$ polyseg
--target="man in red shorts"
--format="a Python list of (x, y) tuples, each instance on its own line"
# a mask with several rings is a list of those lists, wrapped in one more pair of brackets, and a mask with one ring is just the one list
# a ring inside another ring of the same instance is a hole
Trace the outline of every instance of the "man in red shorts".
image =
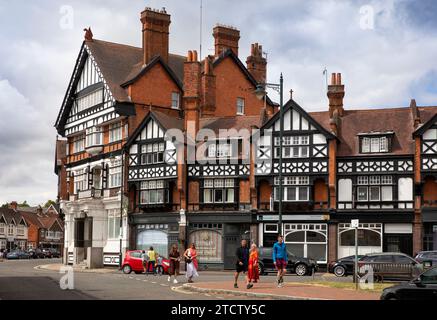
[(279, 234), (278, 239), (278, 241), (274, 244), (273, 249), (273, 261), (278, 272), (277, 275), (277, 285), (278, 287), (282, 287), (283, 283), (283, 277), (286, 272), (287, 262), (288, 264), (288, 258), (287, 249), (285, 244), (283, 240), (283, 236)]

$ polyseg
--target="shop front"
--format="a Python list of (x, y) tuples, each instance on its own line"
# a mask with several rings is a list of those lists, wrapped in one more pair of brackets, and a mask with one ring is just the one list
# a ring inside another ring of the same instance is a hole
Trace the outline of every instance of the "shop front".
[(236, 259), (235, 254), (236, 250), (240, 245), (242, 239), (257, 241), (256, 229), (251, 224), (251, 213), (225, 212), (227, 213), (216, 213), (204, 214), (188, 213), (188, 230), (187, 245), (194, 243), (196, 246), (200, 270), (212, 269), (216, 270), (231, 269), (235, 268)]
[(289, 252), (297, 256), (311, 258), (315, 260), (320, 264), (326, 264), (328, 255), (328, 227), (326, 215), (284, 215), (282, 230), (278, 230), (278, 215), (258, 215), (259, 224), (258, 229), (260, 240), (260, 244), (264, 247), (272, 247), (276, 241), (279, 233), (283, 234), (285, 243)]

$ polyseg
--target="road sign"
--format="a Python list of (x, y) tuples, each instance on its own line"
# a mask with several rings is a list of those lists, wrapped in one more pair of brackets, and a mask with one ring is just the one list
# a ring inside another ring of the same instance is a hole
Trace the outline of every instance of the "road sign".
[(359, 220), (357, 219), (353, 219), (355, 220), (351, 220), (351, 227), (354, 228), (358, 228), (359, 226)]

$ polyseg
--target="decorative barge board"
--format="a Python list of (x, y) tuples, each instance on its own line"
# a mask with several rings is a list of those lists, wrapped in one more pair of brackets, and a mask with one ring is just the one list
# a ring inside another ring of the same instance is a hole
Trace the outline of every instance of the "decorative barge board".
[[(259, 225), (260, 245), (271, 246), (275, 241), (278, 233), (284, 234), (287, 245), (295, 254), (305, 256), (312, 256), (321, 264), (327, 264), (328, 249), (329, 193), (328, 189), (329, 163), (328, 145), (330, 140), (337, 138), (318, 123), (294, 101), (290, 100), (284, 105), (283, 120), (284, 125), (283, 138), (283, 147), (280, 151), (280, 124), (279, 111), (261, 128), (261, 137), (256, 143), (256, 181), (258, 193), (258, 213), (257, 218)], [(279, 180), (278, 175), (281, 169), (283, 177), (283, 221), (282, 230), (277, 230), (279, 194), (278, 190)], [(279, 156), (282, 151), (282, 168), (279, 168)]]

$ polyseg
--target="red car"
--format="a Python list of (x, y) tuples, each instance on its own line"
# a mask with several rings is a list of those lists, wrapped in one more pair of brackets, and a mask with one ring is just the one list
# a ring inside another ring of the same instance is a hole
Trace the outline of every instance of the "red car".
[[(144, 273), (143, 262), (141, 256), (143, 251), (139, 250), (132, 251), (127, 251), (122, 265), (122, 272), (129, 275), (132, 271), (138, 274)], [(158, 265), (156, 270), (159, 275), (168, 274), (168, 270), (170, 266), (170, 261), (167, 259), (162, 259)]]

